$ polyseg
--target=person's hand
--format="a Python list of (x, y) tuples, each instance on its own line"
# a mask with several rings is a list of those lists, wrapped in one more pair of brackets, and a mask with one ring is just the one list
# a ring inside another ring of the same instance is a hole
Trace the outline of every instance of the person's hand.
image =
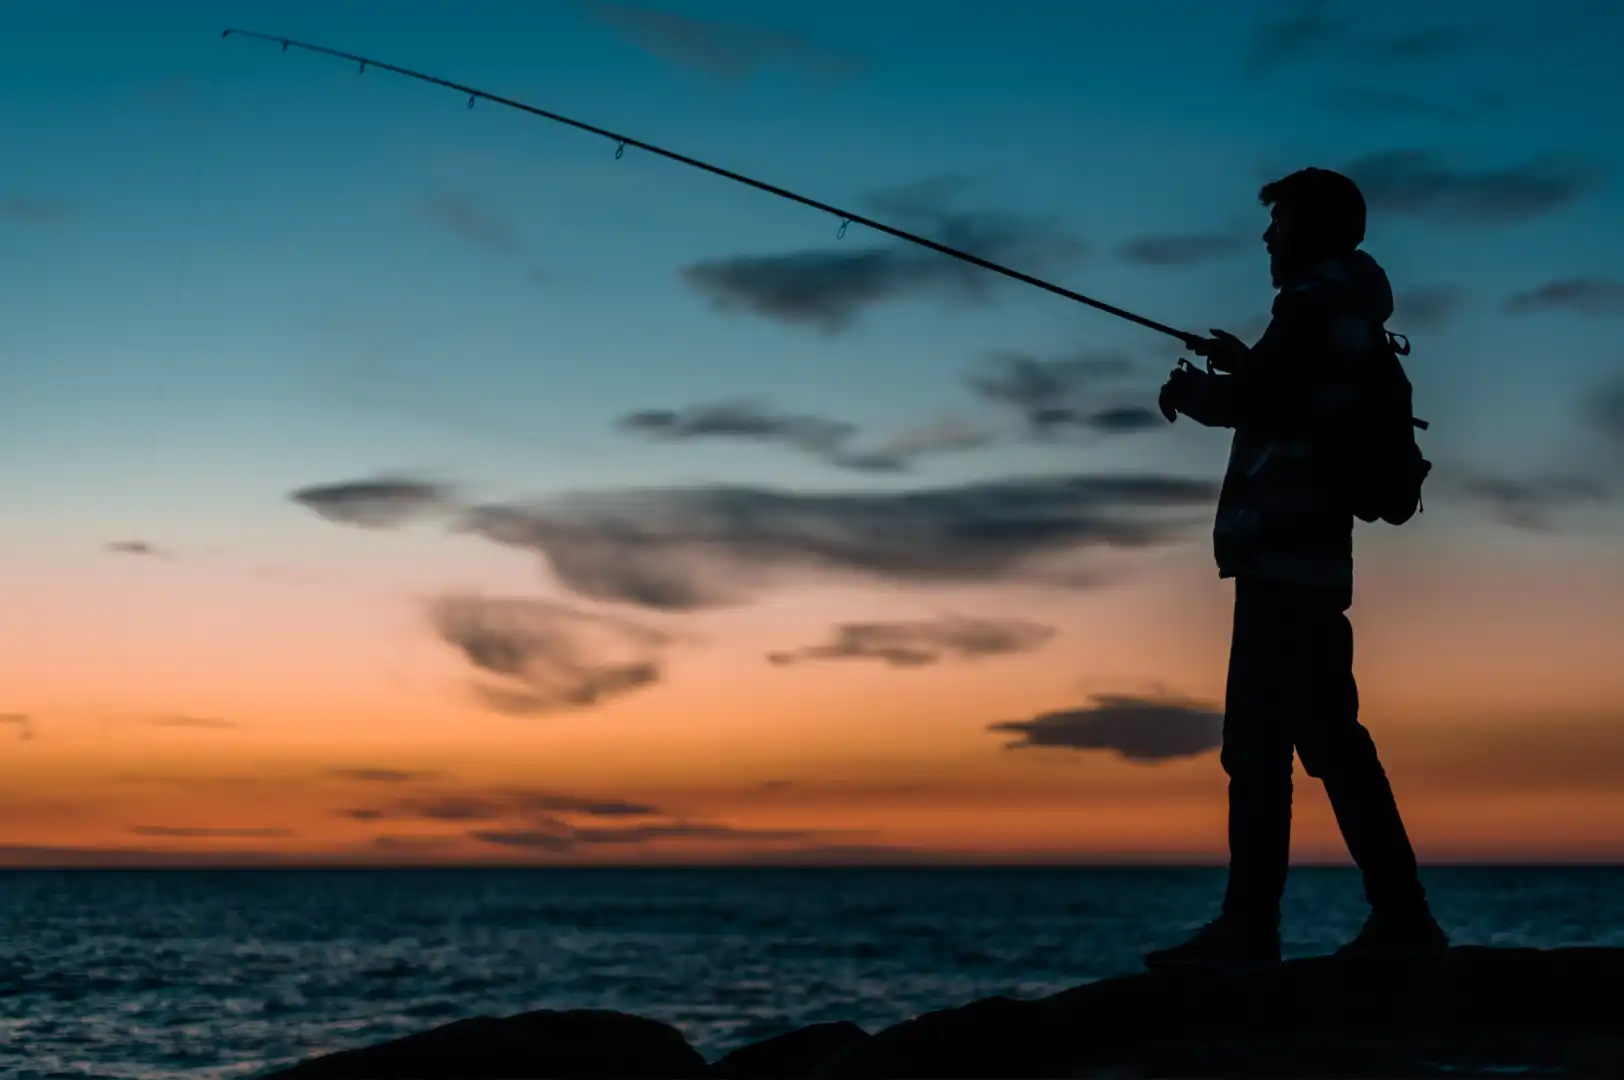
[(1175, 422), (1180, 408), (1187, 400), (1192, 388), (1193, 368), (1187, 365), (1187, 361), (1181, 360), (1179, 366), (1175, 367), (1161, 389), (1158, 398), (1158, 407), (1168, 422)]
[(1216, 371), (1232, 372), (1243, 364), (1250, 350), (1240, 339), (1225, 331), (1214, 328), (1211, 332), (1213, 337), (1190, 342), (1190, 347), (1193, 352), (1209, 360), (1211, 367)]

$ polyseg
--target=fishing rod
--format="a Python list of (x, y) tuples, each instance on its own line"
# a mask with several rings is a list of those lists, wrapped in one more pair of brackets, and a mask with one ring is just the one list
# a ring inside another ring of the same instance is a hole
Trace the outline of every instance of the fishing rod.
[(283, 52), (295, 48), (356, 63), (361, 74), (371, 67), (467, 94), (470, 110), (479, 98), (602, 136), (617, 143), (615, 158), (620, 159), (628, 146), (685, 164), (830, 214), (842, 222), (836, 238), (843, 238), (848, 225), (855, 224), (910, 242), (1096, 309), (1175, 338), (1193, 349), (1205, 339), (971, 254), (726, 169), (660, 147), (524, 103), (441, 78), (326, 47), (252, 31), (229, 28), (222, 32), (222, 38), (237, 36), (280, 44)]

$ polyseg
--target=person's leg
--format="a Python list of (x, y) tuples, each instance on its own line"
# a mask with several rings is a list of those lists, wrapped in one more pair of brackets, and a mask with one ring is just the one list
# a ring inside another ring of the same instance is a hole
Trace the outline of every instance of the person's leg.
[(1289, 863), (1292, 744), (1290, 726), (1280, 706), (1291, 694), (1282, 692), (1273, 658), (1290, 632), (1280, 625), (1266, 585), (1243, 578), (1236, 581), (1236, 597), (1220, 760), (1229, 778), (1229, 862), (1228, 883), (1220, 916), (1200, 929), (1189, 941), (1145, 954), (1145, 963), (1151, 970), (1192, 969), (1242, 970), (1279, 962), (1279, 904)]
[(1430, 919), (1414, 853), (1371, 735), (1358, 719), (1359, 703), (1353, 668), (1353, 631), (1346, 614), (1352, 596), (1346, 591), (1304, 590), (1299, 601), (1303, 613), (1295, 622), (1302, 628), (1311, 704), (1297, 717), (1296, 746), (1306, 773), (1322, 781), (1352, 858), (1362, 872), (1366, 896), (1374, 912), (1399, 920)]
[(1278, 928), (1281, 899), (1288, 873), (1292, 796), (1292, 716), (1301, 706), (1301, 663), (1293, 656), (1302, 635), (1293, 624), (1296, 609), (1280, 601), (1280, 586), (1262, 579), (1237, 578), (1234, 626), (1227, 682), (1221, 763), (1229, 779), (1229, 878), (1223, 908), (1226, 918)]

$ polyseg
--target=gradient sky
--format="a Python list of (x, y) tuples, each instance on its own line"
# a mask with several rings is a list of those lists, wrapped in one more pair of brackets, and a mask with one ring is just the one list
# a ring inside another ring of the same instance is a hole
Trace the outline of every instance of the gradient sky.
[[(1392, 276), (1434, 478), (1411, 525), (1358, 527), (1356, 625), (1362, 700), (1423, 861), (1624, 858), (1624, 484), (1624, 143), (1607, 135), (1624, 90), (1614, 53), (1624, 22), (1615, 4), (934, 3), (540, 0), (530, 3), (0, 3), (0, 454), (8, 523), (0, 537), (0, 863), (784, 860), (1220, 860), (1225, 783), (1215, 754), (1232, 588), (1212, 567), (1208, 529), (1228, 435), (1144, 415), (1179, 352), (1174, 340), (862, 229), (648, 154), (453, 92), (219, 32), (229, 25), (314, 42), (509, 95), (953, 243), (1176, 326), (1259, 334), (1270, 297), (1256, 189), (1307, 163), (1345, 169), (1363, 184), (1372, 212), (1367, 246)], [(1298, 772), (1297, 858), (1345, 859), (1321, 787)]]

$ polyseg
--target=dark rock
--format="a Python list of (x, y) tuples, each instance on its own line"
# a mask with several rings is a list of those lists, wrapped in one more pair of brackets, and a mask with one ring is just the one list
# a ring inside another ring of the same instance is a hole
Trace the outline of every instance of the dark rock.
[(1247, 975), (1230, 977), (1141, 974), (1100, 980), (1035, 1002), (997, 998), (924, 1016), (880, 1031), (872, 1039), (821, 1064), (815, 1075), (828, 1078), (1043, 1076), (1212, 1076), (1389, 1077), (1487, 1075), (1523, 1068), (1531, 1075), (1624, 1077), (1624, 1034), (1619, 1033), (1620, 985), (1624, 985), (1624, 949), (1507, 950), (1461, 947), (1435, 955), (1305, 959)]
[(784, 1078), (1021, 1077), (1461, 1077), (1518, 1075), (1581, 1078), (1624, 1078), (1624, 993), (1624, 949), (1578, 948), (1549, 950), (1462, 947), (1431, 955), (1307, 959), (1232, 978), (1141, 974), (1103, 979), (1034, 1002), (997, 997), (925, 1014), (869, 1035), (852, 1023), (815, 1025), (736, 1050), (709, 1067), (670, 1025), (620, 1013), (590, 1010), (536, 1012), (503, 1020), (476, 1018), (376, 1047), (319, 1058), (276, 1075), (292, 1078), (413, 1077), (430, 1078), (655, 1077)]
[(961, 1007), (931, 1012), (893, 1026), (821, 1063), (811, 1075), (818, 1078), (932, 1077), (949, 1078), (1052, 1075), (1052, 1069), (1067, 1058), (1071, 1034), (1064, 1011), (1046, 1003), (997, 996)]
[(817, 1065), (873, 1037), (861, 1027), (849, 1020), (811, 1025), (738, 1048), (711, 1064), (715, 1076), (739, 1080), (809, 1077)]
[(545, 1078), (708, 1078), (710, 1068), (676, 1028), (663, 1022), (611, 1010), (539, 1010), (506, 1018), (474, 1017), (386, 1043), (314, 1058), (269, 1076), (284, 1080), (534, 1080)]

